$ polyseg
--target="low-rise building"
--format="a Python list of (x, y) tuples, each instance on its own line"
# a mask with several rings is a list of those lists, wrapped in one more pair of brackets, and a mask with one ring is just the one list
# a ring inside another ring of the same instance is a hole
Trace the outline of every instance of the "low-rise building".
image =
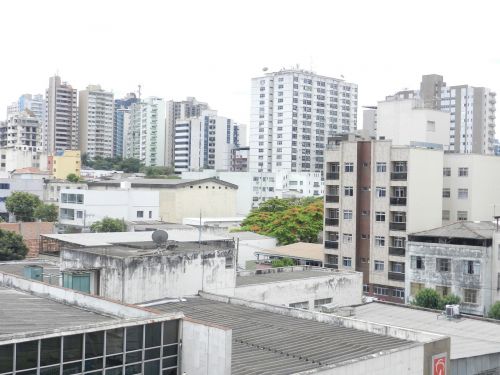
[(48, 169), (53, 177), (57, 179), (65, 180), (69, 174), (74, 174), (80, 178), (81, 172), (81, 152), (78, 150), (65, 150), (63, 151), (59, 151), (54, 154), (48, 157)]
[(14, 192), (20, 191), (21, 192), (25, 192), (37, 195), (41, 199), (43, 199), (43, 188), (44, 184), (42, 179), (7, 178), (0, 178), (0, 215), (5, 221), (9, 221), (14, 220), (14, 217), (8, 213), (5, 204), (6, 199)]
[(433, 288), (442, 296), (452, 294), (459, 296), (461, 301), (460, 308), (461, 312), (479, 315), (486, 315), (491, 307), (499, 298), (500, 275), (498, 265), (499, 261), (494, 250), (498, 247), (492, 242), (495, 236), (496, 224), (489, 222), (469, 222), (462, 221), (425, 231), (410, 234), (407, 245), (406, 260), (407, 267), (405, 285), (407, 299), (408, 303), (421, 288)]
[(131, 190), (144, 191), (155, 191), (159, 192), (160, 201), (159, 216), (160, 220), (173, 223), (181, 223), (185, 217), (233, 217), (237, 216), (236, 207), (236, 201), (238, 186), (234, 184), (214, 178), (197, 179), (153, 179), (132, 178), (125, 180), (120, 180), (98, 181), (88, 183), (89, 190), (105, 190), (114, 191), (119, 190), (123, 181), (129, 186)]
[(87, 190), (88, 188), (87, 184), (83, 182), (74, 183), (66, 180), (54, 179), (45, 180), (43, 186), (43, 202), (47, 203), (59, 205), (60, 193), (65, 190), (72, 189), (83, 190)]
[(324, 250), (322, 244), (307, 243), (299, 242), (292, 244), (264, 249), (255, 251), (258, 263), (265, 263), (270, 264), (275, 259), (291, 258), (297, 265), (304, 265), (322, 267), (324, 260)]
[(11, 147), (3, 148), (0, 148), (0, 177), (8, 177), (11, 172), (13, 171), (26, 168), (34, 168), (43, 171), (47, 171), (47, 160), (48, 158), (47, 153), (39, 151), (21, 150)]
[(124, 188), (113, 191), (102, 191), (78, 189), (69, 189), (60, 191), (59, 205), (59, 220), (60, 224), (74, 227), (84, 230), (95, 222), (101, 220), (106, 217), (131, 221), (144, 218), (147, 219), (158, 220), (159, 216), (159, 195), (158, 191), (144, 191)]

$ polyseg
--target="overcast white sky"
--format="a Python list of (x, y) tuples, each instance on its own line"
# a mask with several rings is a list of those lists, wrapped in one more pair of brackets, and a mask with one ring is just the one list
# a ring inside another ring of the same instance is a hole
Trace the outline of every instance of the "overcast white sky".
[(43, 93), (48, 84), (48, 77), (58, 71), (62, 78), (81, 90), (89, 84), (99, 84), (119, 96), (136, 89), (138, 84), (143, 85), (143, 96), (153, 95), (178, 100), (190, 95), (207, 102), (222, 115), (231, 117), (243, 123), (249, 123), (251, 77), (260, 75), (263, 67), (275, 70), (297, 64), (320, 74), (338, 77), (343, 74), (346, 80), (359, 84), (360, 105), (370, 105), (399, 89), (418, 87), (421, 74), (436, 73), (444, 75), (446, 82), (452, 84), (466, 83), (500, 90), (500, 29), (499, 25), (500, 3), (493, 1), (423, 1), (348, 0), (338, 1), (281, 1), (275, 0), (221, 1), (101, 0), (97, 1), (1, 0), (0, 43), (0, 119), (5, 118), (6, 106), (24, 93)]

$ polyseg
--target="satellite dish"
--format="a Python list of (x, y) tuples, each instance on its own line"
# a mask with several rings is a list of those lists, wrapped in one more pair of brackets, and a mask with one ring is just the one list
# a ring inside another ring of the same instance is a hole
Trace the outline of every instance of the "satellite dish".
[(167, 242), (168, 238), (168, 234), (166, 231), (162, 230), (155, 230), (152, 234), (152, 240), (159, 246), (165, 245)]
[(265, 67), (261, 70), (264, 72), (268, 71), (268, 67)]

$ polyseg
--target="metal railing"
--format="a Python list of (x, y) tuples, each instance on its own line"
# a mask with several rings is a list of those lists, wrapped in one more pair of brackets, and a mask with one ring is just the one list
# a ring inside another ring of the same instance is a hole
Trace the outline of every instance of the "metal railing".
[(329, 180), (338, 180), (339, 178), (339, 172), (327, 172), (326, 175), (326, 179)]
[(389, 247), (389, 255), (398, 256), (405, 256), (405, 248), (395, 247)]
[(407, 172), (391, 172), (391, 180), (400, 181), (406, 181), (407, 179)]
[(338, 241), (327, 241), (329, 240), (325, 241), (325, 248), (330, 249), (338, 249), (339, 244)]
[(406, 222), (403, 223), (399, 222), (393, 222), (389, 223), (389, 229), (391, 230), (406, 231)]
[(388, 274), (388, 279), (391, 280), (400, 281), (404, 281), (405, 279), (405, 274), (403, 273), (397, 272), (393, 272), (389, 271)]
[(337, 195), (326, 195), (326, 202), (329, 203), (338, 203), (339, 201), (339, 196)]
[(325, 218), (325, 225), (332, 226), (338, 226), (339, 224), (339, 219), (337, 218)]
[(404, 206), (407, 204), (407, 198), (405, 197), (391, 197), (390, 199), (390, 203), (391, 205)]

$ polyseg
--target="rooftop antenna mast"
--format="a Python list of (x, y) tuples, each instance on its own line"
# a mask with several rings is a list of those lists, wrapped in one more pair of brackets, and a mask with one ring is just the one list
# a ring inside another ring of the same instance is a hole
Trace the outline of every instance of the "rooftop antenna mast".
[(138, 97), (140, 103), (141, 97), (141, 89), (142, 87), (139, 83), (138, 88)]
[(496, 230), (498, 233), (499, 229), (499, 224), (500, 216), (496, 214), (496, 205), (494, 205), (494, 216), (493, 216), (496, 221)]

